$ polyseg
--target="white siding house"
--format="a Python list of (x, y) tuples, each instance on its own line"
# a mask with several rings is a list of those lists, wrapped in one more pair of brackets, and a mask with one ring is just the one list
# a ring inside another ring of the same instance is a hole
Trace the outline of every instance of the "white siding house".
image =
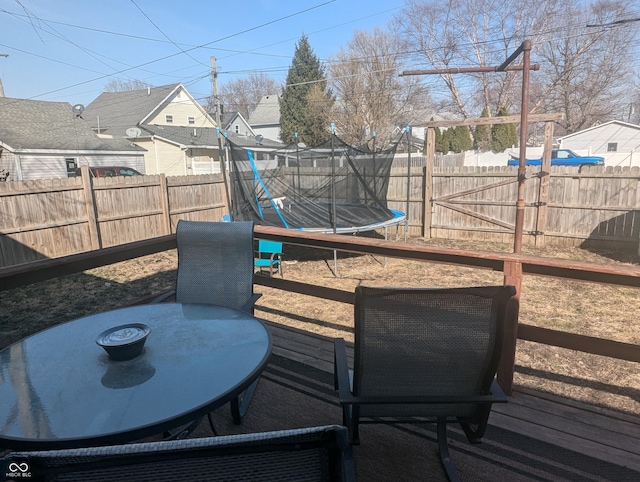
[(97, 136), (77, 114), (69, 103), (7, 98), (0, 97), (0, 169), (9, 173), (8, 180), (31, 180), (75, 176), (76, 167), (83, 164), (94, 166), (124, 166), (133, 168), (144, 174), (144, 149), (124, 139), (104, 139)]
[(572, 150), (581, 155), (593, 155), (605, 157), (605, 166), (640, 166), (640, 125), (614, 120), (559, 138), (559, 147)]

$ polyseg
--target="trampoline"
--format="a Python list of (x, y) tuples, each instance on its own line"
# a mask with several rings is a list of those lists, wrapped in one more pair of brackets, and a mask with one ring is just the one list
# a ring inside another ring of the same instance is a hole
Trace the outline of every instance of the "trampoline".
[(302, 148), (296, 145), (276, 150), (263, 149), (258, 145), (254, 148), (246, 148), (235, 145), (227, 139), (231, 201), (231, 213), (224, 219), (238, 221), (252, 221), (257, 224), (321, 233), (356, 233), (383, 229), (406, 222), (405, 213), (387, 207), (387, 192), (391, 167), (397, 146), (401, 138), (384, 150), (379, 151), (349, 146), (333, 134), (329, 141), (315, 148)]

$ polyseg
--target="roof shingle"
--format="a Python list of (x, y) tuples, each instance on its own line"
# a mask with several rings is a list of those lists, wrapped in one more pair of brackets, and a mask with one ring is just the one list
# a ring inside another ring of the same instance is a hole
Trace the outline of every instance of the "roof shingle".
[(70, 104), (65, 102), (53, 102), (0, 97), (0, 142), (13, 149), (101, 150), (108, 151), (126, 151), (143, 150), (124, 139), (107, 139), (98, 137), (83, 119), (76, 117)]

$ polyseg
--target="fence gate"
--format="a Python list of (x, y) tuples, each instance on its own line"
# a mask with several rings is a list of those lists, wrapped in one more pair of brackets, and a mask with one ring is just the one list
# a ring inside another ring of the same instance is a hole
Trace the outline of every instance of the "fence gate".
[[(427, 209), (431, 210), (430, 236), (460, 239), (478, 238), (479, 232), (486, 233), (484, 238), (504, 242), (512, 241), (515, 230), (515, 202), (517, 194), (517, 172), (514, 168), (498, 167), (493, 170), (479, 172), (475, 168), (461, 169), (436, 168), (433, 173), (432, 188), (432, 195)], [(527, 188), (532, 188), (531, 183), (527, 183)]]

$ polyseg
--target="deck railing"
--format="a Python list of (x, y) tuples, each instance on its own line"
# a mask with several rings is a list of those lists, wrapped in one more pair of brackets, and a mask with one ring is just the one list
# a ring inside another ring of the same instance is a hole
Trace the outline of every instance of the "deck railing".
[[(505, 284), (515, 285), (519, 293), (512, 299), (509, 309), (508, 331), (498, 376), (501, 385), (508, 394), (512, 392), (516, 345), (516, 338), (545, 344), (640, 363), (640, 345), (631, 344), (539, 327), (518, 322), (519, 301), (523, 276), (542, 276), (640, 288), (640, 269), (628, 266), (604, 265), (523, 255), (472, 251), (434, 247), (368, 238), (326, 234), (316, 234), (283, 229), (255, 226), (255, 237), (306, 247), (449, 264), (503, 272)], [(48, 259), (0, 269), (0, 291), (6, 290), (135, 258), (176, 248), (175, 234), (59, 258)], [(344, 303), (353, 303), (354, 293), (346, 291), (284, 279), (256, 275), (256, 284)]]

